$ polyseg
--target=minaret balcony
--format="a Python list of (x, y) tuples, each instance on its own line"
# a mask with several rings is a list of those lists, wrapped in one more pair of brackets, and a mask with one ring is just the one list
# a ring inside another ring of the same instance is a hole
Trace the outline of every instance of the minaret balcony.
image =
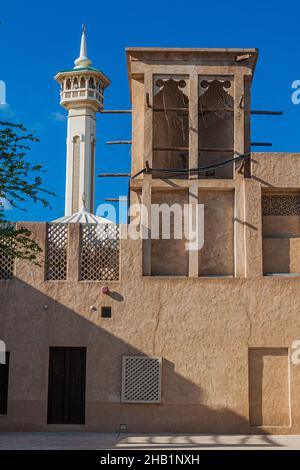
[(93, 101), (97, 103), (103, 109), (104, 98), (103, 94), (98, 90), (94, 88), (79, 88), (77, 89), (71, 89), (61, 90), (60, 95), (60, 102), (62, 105), (65, 104), (70, 103), (74, 101)]

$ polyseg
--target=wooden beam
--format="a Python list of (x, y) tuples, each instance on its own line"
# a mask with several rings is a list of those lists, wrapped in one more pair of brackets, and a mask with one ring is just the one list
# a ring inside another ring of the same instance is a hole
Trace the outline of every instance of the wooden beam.
[(127, 202), (128, 199), (126, 198), (114, 198), (110, 197), (112, 198), (105, 198), (104, 200), (108, 202)]
[(131, 114), (132, 112), (132, 110), (101, 110), (100, 113), (103, 114)]
[(118, 141), (107, 141), (106, 144), (109, 145), (115, 145), (126, 144), (131, 145), (132, 143), (132, 141), (130, 140), (122, 140)]
[(252, 56), (252, 54), (241, 54), (243, 55), (238, 55), (235, 57), (235, 61), (238, 62), (249, 60)]
[(129, 177), (132, 175), (129, 173), (102, 173), (97, 175), (99, 177)]
[(272, 143), (262, 142), (251, 142), (251, 144), (249, 145), (254, 146), (264, 146), (271, 147), (272, 145)]
[(253, 115), (283, 115), (283, 112), (281, 111), (275, 111), (259, 110), (251, 110), (250, 114), (251, 113)]

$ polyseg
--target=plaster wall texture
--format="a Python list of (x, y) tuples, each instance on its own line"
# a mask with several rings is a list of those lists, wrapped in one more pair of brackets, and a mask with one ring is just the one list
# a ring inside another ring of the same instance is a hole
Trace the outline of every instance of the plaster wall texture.
[[(297, 400), (300, 390), (300, 374), (297, 365), (290, 364), (291, 346), (300, 333), (299, 307), (300, 303), (299, 278), (231, 278), (143, 277), (141, 241), (121, 240), (121, 281), (109, 283), (110, 297), (101, 293), (102, 282), (78, 282), (78, 260), (77, 251), (79, 227), (72, 223), (69, 227), (69, 250), (68, 281), (44, 281), (44, 269), (34, 267), (22, 261), (17, 262), (15, 279), (1, 283), (0, 332), (11, 354), (8, 415), (0, 417), (0, 429), (23, 430), (85, 430), (114, 431), (126, 422), (129, 431), (142, 432), (232, 432), (297, 433), (300, 429), (299, 407)], [(86, 424), (74, 426), (46, 424), (49, 346), (87, 346)], [(120, 403), (122, 355), (141, 355), (163, 357), (162, 403), (158, 405), (124, 404)], [(249, 360), (249, 348), (256, 348), (261, 361), (262, 352), (269, 348), (267, 375), (260, 376), (262, 369)], [(254, 424), (249, 421), (249, 372), (252, 392), (256, 392), (256, 407), (251, 416), (264, 415), (262, 425), (254, 417)], [(45, 224), (25, 224), (33, 231), (33, 235), (43, 246), (45, 238)], [(100, 318), (100, 306), (112, 306), (112, 319)], [(266, 403), (264, 387), (273, 391)], [(278, 374), (273, 379), (272, 372), (278, 369)], [(98, 310), (89, 310), (92, 304)], [(280, 353), (284, 347), (284, 358)]]
[[(182, 223), (178, 223), (182, 231), (183, 237), (182, 239), (174, 239), (174, 215), (170, 213), (170, 239), (162, 239), (161, 224), (160, 225), (160, 239), (157, 240), (151, 239), (151, 271), (152, 275), (179, 275), (188, 276), (188, 252), (185, 247), (186, 243), (186, 239), (184, 236), (184, 221), (182, 216)], [(152, 204), (166, 204), (169, 208), (176, 204), (183, 210), (184, 204), (188, 204), (188, 191), (174, 191), (156, 191), (152, 193)]]
[(199, 250), (199, 275), (234, 275), (234, 191), (209, 191), (201, 190), (199, 193), (199, 203), (204, 205), (204, 244), (203, 249)]

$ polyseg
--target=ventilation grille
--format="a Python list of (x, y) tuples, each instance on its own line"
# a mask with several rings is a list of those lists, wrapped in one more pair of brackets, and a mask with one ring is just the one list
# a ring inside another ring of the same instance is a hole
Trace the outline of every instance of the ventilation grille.
[(141, 356), (123, 356), (122, 373), (122, 402), (139, 403), (161, 403), (161, 358), (152, 358)]
[(81, 245), (80, 268), (80, 279), (96, 281), (101, 280), (107, 280), (111, 281), (119, 279), (119, 229), (118, 225), (112, 223), (110, 224), (83, 224), (81, 227)]
[(47, 236), (46, 259), (46, 280), (67, 280), (67, 255), (68, 233), (68, 224), (47, 224)]
[(263, 215), (268, 216), (285, 216), (289, 215), (298, 216), (300, 215), (300, 194), (294, 195), (282, 194), (280, 195), (266, 195), (262, 196), (262, 209)]

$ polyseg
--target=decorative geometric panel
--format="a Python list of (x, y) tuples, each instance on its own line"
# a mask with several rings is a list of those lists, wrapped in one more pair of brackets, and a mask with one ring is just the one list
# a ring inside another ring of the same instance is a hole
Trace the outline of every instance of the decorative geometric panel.
[(262, 209), (263, 215), (281, 216), (294, 215), (300, 216), (300, 195), (292, 195), (288, 194), (284, 195), (283, 194), (279, 195), (266, 195), (262, 196)]
[(119, 279), (119, 229), (118, 225), (111, 223), (107, 224), (82, 224), (81, 229), (81, 242), (80, 265), (80, 279), (93, 281), (104, 280), (112, 281)]
[(14, 266), (14, 259), (6, 254), (1, 254), (0, 252), (0, 280), (10, 280), (13, 278)]
[(47, 225), (47, 235), (46, 258), (46, 280), (67, 280), (67, 256), (68, 234), (68, 225), (59, 223), (52, 223)]
[(161, 403), (161, 358), (154, 358), (142, 356), (123, 356), (122, 371), (122, 402), (141, 403)]

